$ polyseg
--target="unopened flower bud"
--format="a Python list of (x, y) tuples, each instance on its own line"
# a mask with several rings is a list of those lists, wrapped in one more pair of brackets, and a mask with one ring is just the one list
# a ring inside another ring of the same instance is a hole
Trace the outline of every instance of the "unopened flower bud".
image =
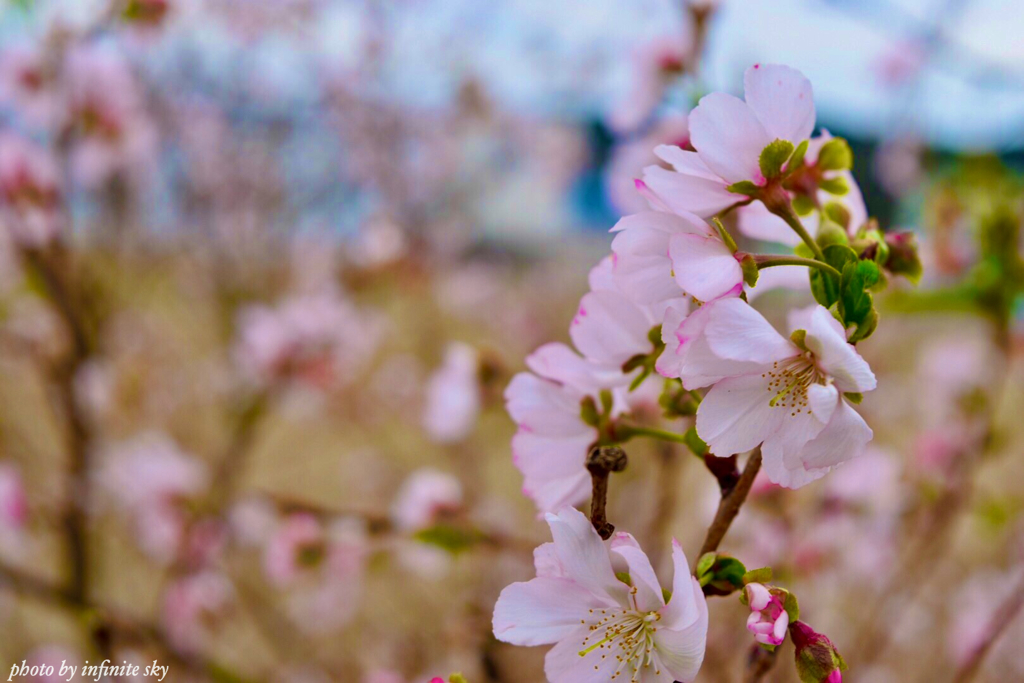
[(842, 673), (847, 667), (843, 659), (827, 636), (816, 632), (808, 625), (801, 621), (796, 621), (788, 628), (795, 648), (795, 659), (797, 671), (800, 679), (803, 683), (842, 683)]
[(785, 638), (786, 632), (789, 625), (789, 615), (785, 609), (783, 596), (775, 593), (761, 583), (750, 583), (744, 589), (747, 602), (751, 610), (747, 623), (747, 629), (754, 634), (756, 641), (762, 644), (776, 646), (781, 644)]

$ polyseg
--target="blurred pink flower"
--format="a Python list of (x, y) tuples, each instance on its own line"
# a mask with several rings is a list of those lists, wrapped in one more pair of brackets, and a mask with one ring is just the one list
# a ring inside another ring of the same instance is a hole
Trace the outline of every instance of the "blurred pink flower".
[(18, 470), (11, 464), (0, 461), (0, 528), (7, 530), (20, 530), (26, 524), (28, 512), (28, 504), (22, 480)]
[(234, 586), (224, 575), (212, 570), (205, 570), (177, 579), (169, 585), (164, 595), (162, 620), (169, 638), (176, 647), (189, 652), (200, 651), (218, 629), (219, 624), (233, 603), (235, 596)]
[(422, 468), (409, 475), (396, 496), (391, 515), (397, 529), (404, 532), (412, 532), (427, 528), (436, 523), (439, 516), (460, 509), (463, 502), (463, 493), (461, 484), (455, 476), (430, 468)]
[(0, 102), (16, 110), (30, 127), (47, 129), (54, 120), (58, 98), (51, 79), (47, 74), (43, 53), (38, 45), (18, 44), (6, 48), (0, 55)]
[(56, 237), (59, 227), (60, 190), (58, 169), (55, 161), (47, 151), (26, 139), (12, 133), (0, 132), (0, 200), (15, 240), (20, 244), (31, 247), (42, 247)]
[(662, 36), (643, 45), (633, 56), (630, 82), (632, 87), (627, 97), (623, 98), (610, 113), (608, 123), (613, 130), (621, 134), (629, 134), (643, 127), (662, 102), (667, 87), (682, 74), (690, 58), (693, 47), (692, 27), (688, 22), (681, 34)]
[(186, 519), (184, 502), (201, 494), (208, 485), (208, 473), (205, 464), (184, 452), (168, 436), (157, 433), (147, 433), (111, 448), (104, 466), (101, 482), (123, 512), (131, 518), (141, 549), (158, 562), (167, 563), (174, 559), (183, 548)]
[(126, 60), (115, 51), (90, 45), (74, 47), (67, 56), (66, 73), (69, 124), (76, 133), (71, 156), (71, 166), (76, 178), (88, 188), (96, 189), (115, 175), (133, 172), (133, 176), (124, 176), (126, 180), (133, 178), (154, 158), (157, 144), (156, 130), (145, 111), (142, 94)]
[(757, 583), (750, 583), (744, 588), (751, 613), (747, 621), (747, 630), (754, 634), (755, 640), (759, 643), (776, 646), (781, 644), (785, 638), (789, 624), (789, 616), (783, 606), (783, 599), (778, 593), (773, 593), (764, 585)]
[(428, 434), (438, 443), (452, 443), (464, 439), (475, 426), (481, 408), (479, 355), (473, 347), (459, 342), (450, 342), (447, 348), (443, 365), (429, 379), (426, 386), (426, 407), (422, 422)]
[(249, 378), (259, 383), (291, 382), (319, 389), (345, 385), (352, 381), (355, 373), (375, 350), (380, 336), (380, 328), (376, 320), (360, 311), (340, 294), (331, 289), (317, 293), (288, 298), (273, 308), (262, 305), (251, 305), (242, 310), (239, 319), (239, 338), (235, 352), (239, 365)]
[[(635, 681), (693, 681), (703, 662), (708, 624), (706, 600), (699, 584), (692, 575), (680, 544), (673, 542), (674, 579), (668, 602), (648, 557), (630, 534), (618, 532), (611, 541), (602, 541), (586, 516), (572, 508), (565, 508), (558, 513), (545, 515), (554, 540), (538, 547), (535, 552), (536, 579), (505, 587), (494, 608), (493, 629), (497, 640), (527, 646), (555, 644), (545, 657), (545, 672), (551, 683), (574, 683), (584, 680), (609, 680), (623, 673)], [(629, 584), (619, 579), (616, 572), (628, 572)]]

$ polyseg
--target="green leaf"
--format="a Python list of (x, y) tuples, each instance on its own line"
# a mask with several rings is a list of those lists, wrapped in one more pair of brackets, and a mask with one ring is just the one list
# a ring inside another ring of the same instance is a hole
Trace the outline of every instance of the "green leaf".
[[(827, 308), (831, 306), (839, 300), (841, 281), (833, 274), (817, 269), (811, 269), (810, 274), (811, 289), (816, 301)], [(856, 261), (856, 254), (850, 247), (839, 244), (832, 244), (823, 248), (823, 254), (825, 258), (825, 262), (832, 266), (841, 273), (848, 262)]]
[(773, 570), (769, 567), (764, 567), (758, 569), (750, 570), (743, 575), (743, 581), (744, 585), (755, 583), (765, 584), (770, 582), (773, 577)]
[(759, 164), (762, 175), (767, 179), (773, 179), (778, 177), (782, 172), (783, 167), (794, 152), (794, 145), (790, 142), (786, 140), (776, 139), (764, 148), (761, 153), (759, 159)]
[(878, 314), (876, 309), (872, 308), (870, 312), (863, 321), (857, 324), (856, 330), (849, 336), (848, 341), (852, 344), (867, 338), (874, 332), (877, 327), (878, 319)]
[(480, 536), (478, 532), (445, 525), (438, 525), (416, 532), (413, 537), (417, 541), (436, 546), (455, 554), (468, 549), (478, 541)]
[(841, 138), (833, 138), (824, 144), (818, 153), (817, 168), (828, 171), (831, 170), (835, 171), (848, 170), (852, 169), (853, 165), (853, 154), (849, 145), (845, 139)]
[(818, 184), (819, 188), (833, 195), (842, 196), (848, 193), (850, 189), (848, 184), (845, 178), (841, 176), (833, 178), (820, 180)]
[(743, 195), (750, 197), (757, 197), (762, 189), (751, 181), (741, 181), (730, 185), (726, 189), (730, 192)]

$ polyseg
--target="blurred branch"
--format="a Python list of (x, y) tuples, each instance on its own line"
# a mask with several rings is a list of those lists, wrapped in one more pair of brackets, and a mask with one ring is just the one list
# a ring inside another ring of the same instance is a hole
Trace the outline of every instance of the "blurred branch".
[(745, 501), (761, 466), (762, 456), (760, 446), (750, 454), (739, 480), (729, 492), (724, 491), (714, 519), (708, 530), (702, 547), (697, 556), (698, 559), (707, 553), (717, 550)]
[(744, 683), (759, 683), (771, 670), (774, 666), (776, 662), (778, 654), (778, 649), (770, 651), (758, 645), (753, 645), (749, 653), (746, 667), (743, 679)]
[(970, 655), (967, 660), (958, 669), (951, 680), (955, 683), (968, 683), (973, 680), (980, 670), (987, 654), (1019, 615), (1024, 607), (1024, 571), (1018, 583), (1008, 599), (997, 611), (988, 624), (986, 629), (987, 637)]
[[(0, 589), (9, 588), (21, 596), (74, 612), (81, 622), (94, 625), (94, 630), (102, 628), (108, 640), (113, 636), (151, 644), (165, 652), (173, 663), (192, 673), (225, 672), (225, 668), (215, 662), (182, 656), (171, 646), (158, 626), (100, 605), (95, 604), (72, 593), (66, 586), (33, 576), (23, 570), (0, 563)], [(245, 680), (232, 674), (232, 680)]]

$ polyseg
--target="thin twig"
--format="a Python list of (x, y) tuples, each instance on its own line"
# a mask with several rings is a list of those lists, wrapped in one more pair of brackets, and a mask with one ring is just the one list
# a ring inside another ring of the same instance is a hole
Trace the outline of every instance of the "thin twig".
[(1024, 572), (1014, 591), (993, 616), (986, 629), (987, 637), (977, 648), (973, 650), (968, 658), (958, 669), (951, 680), (955, 683), (968, 683), (973, 680), (980, 670), (986, 656), (1000, 638), (1017, 618), (1024, 607)]
[(702, 547), (697, 556), (698, 559), (705, 554), (717, 550), (735, 518), (746, 499), (761, 466), (762, 456), (760, 446), (751, 453), (737, 483), (728, 493), (724, 494), (720, 502), (714, 519), (708, 530)]
[(621, 448), (612, 446), (594, 448), (587, 457), (586, 466), (592, 477), (591, 522), (603, 540), (610, 538), (615, 526), (607, 521), (606, 512), (608, 477), (610, 473), (624, 470), (628, 462), (626, 454)]

